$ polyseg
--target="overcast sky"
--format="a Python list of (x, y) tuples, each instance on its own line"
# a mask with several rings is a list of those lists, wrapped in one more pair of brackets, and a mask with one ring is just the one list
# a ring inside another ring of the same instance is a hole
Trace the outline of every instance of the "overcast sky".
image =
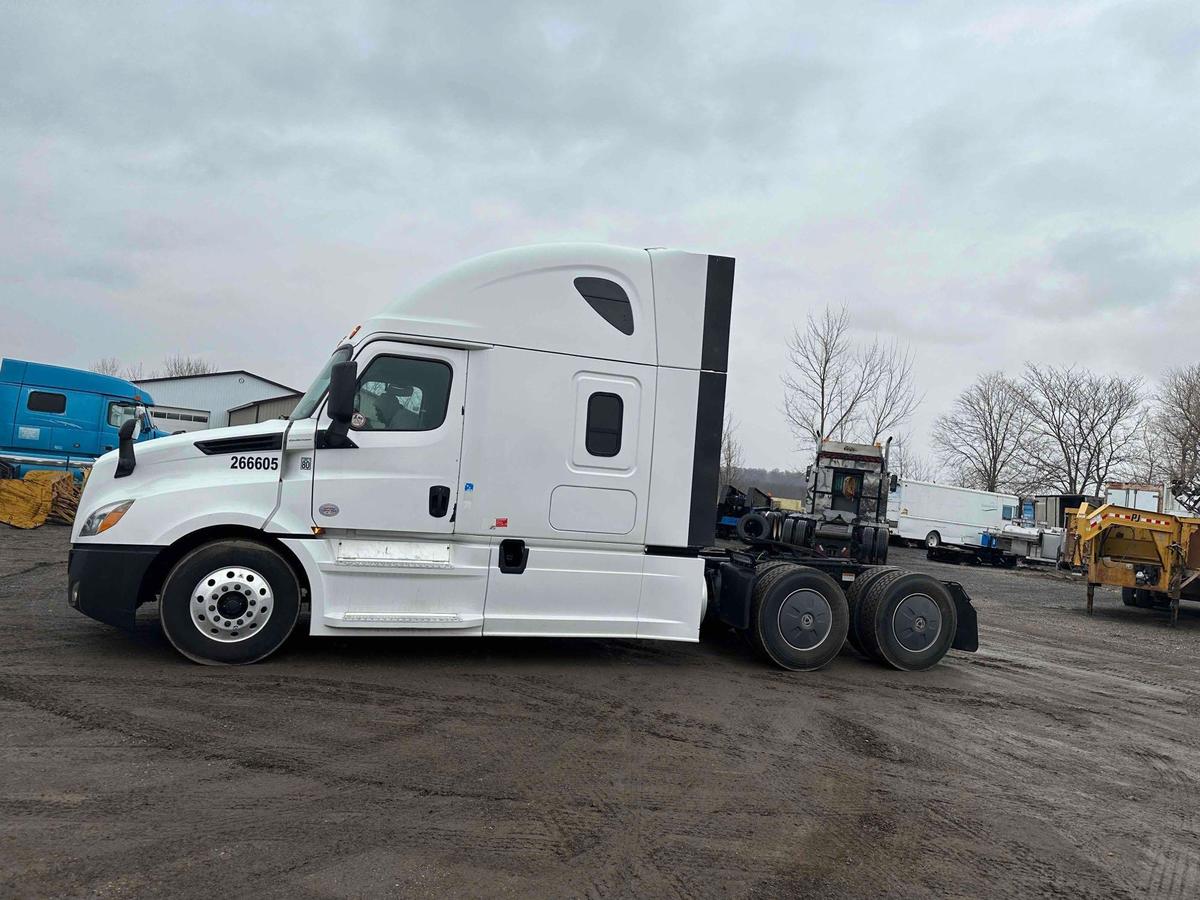
[(931, 421), (979, 371), (1037, 361), (1076, 361), (1155, 376), (1164, 366), (1195, 362), (1200, 349), (1200, 5), (1192, 2), (911, 2), (700, 5), (696, 3), (513, 3), (167, 4), (6, 2), (0, 11), (0, 354), (80, 366), (107, 355), (155, 366), (168, 353), (190, 353), (304, 388), (340, 335), (397, 295), (464, 257), (526, 242), (586, 240), (717, 252), (738, 257), (729, 397), (751, 465), (804, 467), (779, 411), (784, 334), (825, 303), (846, 304), (865, 338), (875, 331), (911, 343), (924, 402), (911, 431), (921, 446)]

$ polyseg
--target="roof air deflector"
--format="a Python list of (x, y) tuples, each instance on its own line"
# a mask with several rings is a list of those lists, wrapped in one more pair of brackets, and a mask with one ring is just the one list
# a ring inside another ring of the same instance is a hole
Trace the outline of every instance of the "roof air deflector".
[(634, 323), (631, 303), (624, 289), (617, 283), (604, 278), (580, 276), (574, 279), (574, 285), (590, 306), (607, 322), (623, 334), (631, 336), (634, 332)]

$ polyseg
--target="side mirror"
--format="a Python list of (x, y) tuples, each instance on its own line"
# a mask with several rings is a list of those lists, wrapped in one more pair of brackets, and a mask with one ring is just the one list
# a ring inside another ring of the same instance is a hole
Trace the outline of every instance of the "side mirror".
[(350, 360), (334, 364), (331, 370), (328, 394), (327, 412), (332, 422), (326, 432), (325, 444), (329, 447), (341, 447), (354, 446), (348, 437), (348, 430), (354, 411), (354, 402), (357, 391), (357, 361)]
[(890, 492), (895, 492), (898, 488), (898, 482), (899, 480), (897, 474), (891, 474), (889, 481), (889, 488)]
[(348, 425), (354, 412), (353, 406), (357, 387), (357, 361), (350, 360), (334, 364), (331, 370), (328, 404), (327, 408), (330, 418), (336, 423), (344, 423)]

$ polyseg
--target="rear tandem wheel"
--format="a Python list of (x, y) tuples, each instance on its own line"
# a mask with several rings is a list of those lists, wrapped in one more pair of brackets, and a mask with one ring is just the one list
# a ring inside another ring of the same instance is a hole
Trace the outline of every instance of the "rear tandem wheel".
[(866, 650), (861, 634), (861, 610), (864, 599), (872, 584), (881, 577), (890, 573), (901, 571), (898, 567), (879, 566), (880, 567), (868, 569), (857, 577), (847, 592), (847, 598), (849, 610), (849, 623), (847, 639), (854, 650), (865, 658), (875, 658)]
[(747, 637), (752, 646), (777, 666), (792, 670), (814, 670), (822, 667), (836, 657), (845, 641), (849, 618), (846, 598), (837, 582), (817, 569), (787, 563), (773, 567), (756, 581), (752, 595), (751, 621)]
[(868, 654), (895, 668), (906, 671), (923, 671), (933, 666), (945, 656), (953, 643), (958, 624), (956, 607), (948, 589), (934, 577), (918, 573), (895, 571), (877, 579), (868, 587), (860, 605), (859, 636)]

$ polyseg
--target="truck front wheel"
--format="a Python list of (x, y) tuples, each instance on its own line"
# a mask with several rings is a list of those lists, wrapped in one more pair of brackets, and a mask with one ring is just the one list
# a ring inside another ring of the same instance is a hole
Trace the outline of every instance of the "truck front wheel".
[(925, 546), (930, 549), (937, 549), (941, 544), (941, 537), (938, 531), (931, 531), (927, 536), (925, 540)]
[(813, 670), (823, 667), (838, 654), (845, 641), (848, 627), (848, 613), (846, 597), (837, 583), (820, 571), (787, 563), (772, 569), (756, 582), (752, 596), (751, 626), (747, 635), (752, 645), (777, 666), (792, 670)]
[(274, 549), (254, 541), (236, 539), (215, 541), (192, 550), (173, 567), (164, 584), (160, 602), (160, 622), (169, 642), (187, 658), (202, 664), (247, 664), (261, 660), (278, 649), (292, 632), (300, 613), (300, 585), (292, 568)]

